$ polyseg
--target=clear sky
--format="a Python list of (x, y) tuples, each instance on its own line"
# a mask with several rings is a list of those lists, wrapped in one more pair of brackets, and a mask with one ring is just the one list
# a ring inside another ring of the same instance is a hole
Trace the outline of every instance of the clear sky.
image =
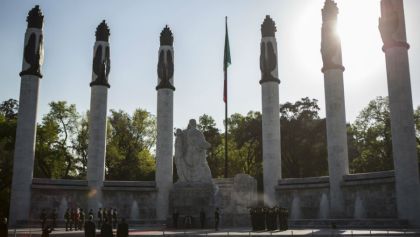
[[(220, 129), (224, 117), (223, 82), (224, 17), (228, 16), (229, 32), (232, 64), (229, 68), (229, 113), (246, 113), (251, 110), (261, 111), (261, 98), (259, 60), (260, 26), (267, 13), (276, 21), (279, 58), (280, 103), (296, 101), (303, 97), (317, 98), (322, 109), (321, 116), (325, 116), (324, 87), (320, 49), (321, 10), (324, 0), (127, 0), (121, 1), (101, 0), (62, 0), (58, 1), (48, 0), (0, 0), (0, 102), (9, 98), (18, 99), (19, 93), (24, 36), (27, 12), (38, 3), (45, 15), (44, 28), (45, 58), (40, 89), (38, 120), (48, 111), (48, 102), (62, 100), (75, 104), (79, 112), (89, 110), (91, 69), (96, 26), (105, 18), (111, 28), (111, 67), (108, 109), (121, 109), (130, 113), (136, 108), (143, 108), (156, 114), (156, 71), (160, 32), (167, 23), (174, 33), (175, 64), (175, 82), (174, 119), (175, 127), (186, 127), (189, 118), (196, 118), (205, 113), (214, 117)], [(346, 69), (344, 77), (347, 121), (354, 121), (359, 111), (377, 96), (387, 96), (385, 61), (379, 32), (377, 28), (380, 11), (380, 0), (338, 0), (339, 14), (339, 30), (342, 40), (343, 62)], [(413, 101), (415, 106), (420, 105), (420, 32), (417, 24), (420, 23), (420, 0), (404, 0), (408, 41), (412, 47), (409, 51)]]

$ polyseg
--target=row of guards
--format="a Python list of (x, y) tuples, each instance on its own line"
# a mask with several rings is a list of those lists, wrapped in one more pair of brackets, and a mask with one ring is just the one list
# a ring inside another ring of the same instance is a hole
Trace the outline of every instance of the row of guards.
[(250, 208), (251, 223), (253, 231), (260, 231), (267, 230), (271, 231), (278, 230), (283, 231), (288, 229), (288, 209), (275, 206), (277, 207), (268, 208), (270, 207), (261, 206), (259, 207), (254, 207)]

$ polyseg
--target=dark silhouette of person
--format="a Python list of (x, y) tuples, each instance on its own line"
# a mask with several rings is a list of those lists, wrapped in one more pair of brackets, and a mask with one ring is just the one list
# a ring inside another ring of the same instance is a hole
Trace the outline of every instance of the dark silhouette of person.
[(45, 209), (42, 209), (40, 216), (41, 224), (41, 229), (43, 230), (45, 226), (47, 219), (47, 214)]
[(79, 229), (82, 230), (83, 230), (86, 217), (85, 213), (83, 209), (80, 209), (79, 216), (80, 216), (79, 219)]
[(116, 227), (117, 229), (118, 220), (118, 216), (117, 211), (114, 207), (112, 214), (112, 220), (114, 230)]
[(173, 223), (174, 228), (176, 229), (178, 228), (178, 224), (179, 212), (178, 213), (177, 209), (175, 209), (172, 215)]
[(76, 225), (75, 221), (76, 217), (76, 213), (75, 209), (72, 208), (70, 212), (70, 231), (74, 230), (73, 229), (73, 225), (75, 228), (76, 230)]
[(90, 215), (91, 217), (92, 215), (92, 221), (94, 221), (93, 217), (94, 219), (94, 216), (93, 209), (90, 209), (88, 215), (88, 219)]
[(0, 224), (0, 236), (3, 237), (7, 237), (8, 235), (8, 225), (7, 221), (8, 222), (7, 218), (3, 218)]
[(200, 215), (200, 220), (201, 228), (203, 229), (205, 226), (206, 214), (203, 208), (201, 208)]
[(97, 214), (98, 222), (98, 229), (101, 229), (102, 224), (104, 216), (103, 213), (103, 211), (100, 207)]
[(52, 221), (52, 230), (55, 230), (56, 226), (57, 228), (56, 222), (58, 215), (56, 209), (54, 208), (50, 216), (50, 217)]
[(84, 223), (84, 229), (85, 237), (95, 237), (96, 233), (96, 229), (95, 224), (93, 221), (93, 216), (89, 216), (89, 217), (88, 221)]
[(125, 222), (125, 218), (122, 218), (120, 223), (118, 224), (117, 233), (117, 237), (128, 237), (129, 233), (128, 228), (129, 230), (128, 224)]
[(106, 217), (108, 221), (111, 226), (112, 229), (112, 208), (109, 208), (105, 213), (105, 217)]
[(113, 232), (112, 227), (107, 218), (105, 218), (101, 228), (101, 237), (113, 237)]
[(48, 225), (47, 227), (46, 225), (46, 227), (42, 229), (42, 232), (41, 237), (49, 237), (51, 232), (52, 232), (52, 227)]
[(66, 230), (67, 232), (70, 224), (71, 214), (71, 213), (69, 208), (67, 208), (67, 209), (64, 216), (65, 222)]
[(214, 215), (216, 216), (214, 216), (215, 220), (215, 229), (217, 232), (219, 228), (220, 216), (219, 208), (216, 208)]

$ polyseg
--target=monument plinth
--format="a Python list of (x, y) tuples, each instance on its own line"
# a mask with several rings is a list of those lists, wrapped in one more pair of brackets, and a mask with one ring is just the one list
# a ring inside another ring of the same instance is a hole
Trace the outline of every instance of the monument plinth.
[(208, 226), (213, 219), (214, 213), (217, 206), (217, 200), (218, 188), (213, 182), (210, 170), (206, 158), (206, 150), (211, 146), (205, 139), (203, 133), (196, 128), (196, 121), (191, 119), (187, 129), (183, 130), (177, 129), (176, 133), (175, 148), (175, 154), (174, 159), (177, 172), (179, 179), (173, 186), (169, 198), (170, 215), (168, 225), (173, 223), (172, 217), (175, 212), (179, 213), (178, 221), (179, 227), (200, 227), (200, 213), (205, 213), (205, 222)]

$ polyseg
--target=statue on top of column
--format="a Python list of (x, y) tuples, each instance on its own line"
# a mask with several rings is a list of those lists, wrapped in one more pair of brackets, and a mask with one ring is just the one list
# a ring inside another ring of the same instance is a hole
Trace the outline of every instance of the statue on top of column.
[(211, 172), (206, 159), (206, 150), (211, 146), (205, 139), (203, 133), (199, 131), (196, 127), (196, 122), (193, 118), (189, 122), (188, 128), (184, 130), (178, 129), (175, 134), (176, 138), (175, 143), (175, 163), (179, 180), (178, 182), (197, 183), (212, 183), (212, 177)]

